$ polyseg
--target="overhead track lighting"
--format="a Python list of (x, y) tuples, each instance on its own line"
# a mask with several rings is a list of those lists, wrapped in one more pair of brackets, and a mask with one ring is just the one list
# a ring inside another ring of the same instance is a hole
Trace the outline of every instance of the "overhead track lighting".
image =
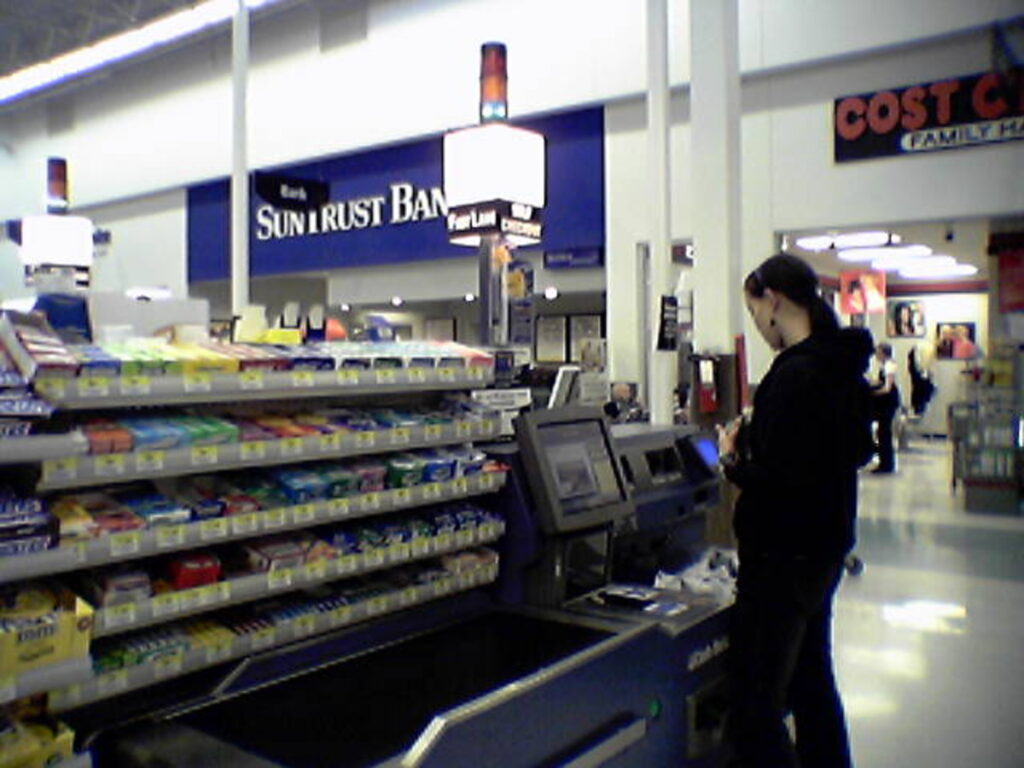
[(860, 248), (892, 245), (901, 243), (901, 238), (899, 234), (885, 231), (867, 231), (859, 232), (805, 236), (797, 238), (795, 242), (798, 247), (804, 250), (816, 252), (854, 248)]
[(932, 255), (932, 249), (922, 243), (904, 246), (872, 247), (847, 249), (839, 251), (838, 259), (849, 262), (868, 262), (877, 259), (888, 259), (900, 257), (906, 258)]

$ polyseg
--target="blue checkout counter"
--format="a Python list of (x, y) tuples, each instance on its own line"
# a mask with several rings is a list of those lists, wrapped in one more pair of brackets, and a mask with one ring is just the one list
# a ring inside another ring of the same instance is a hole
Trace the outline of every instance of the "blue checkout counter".
[(679, 567), (703, 548), (703, 507), (717, 500), (718, 484), (706, 438), (683, 428), (656, 429), (632, 426), (614, 434), (597, 410), (568, 408), (525, 415), (518, 429), (518, 443), (493, 446), (492, 453), (512, 466), (509, 483), (488, 502), (502, 510), (509, 528), (500, 546), (501, 577), (491, 588), (441, 600), (252, 659), (234, 668), (212, 670), (128, 697), (69, 712), (67, 719), (93, 750), (97, 766), (325, 766), (439, 768), (714, 766), (718, 760), (716, 732), (720, 723), (728, 611), (705, 597), (616, 586), (619, 581), (643, 581), (660, 567)]

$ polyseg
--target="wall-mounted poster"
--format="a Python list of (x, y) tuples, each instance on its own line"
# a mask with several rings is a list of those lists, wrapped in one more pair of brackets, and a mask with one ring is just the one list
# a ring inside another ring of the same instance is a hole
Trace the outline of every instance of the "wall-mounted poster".
[(937, 324), (936, 341), (936, 354), (937, 358), (954, 359), (975, 359), (978, 355), (978, 349), (976, 345), (975, 324), (970, 322), (955, 322)]
[(536, 320), (536, 346), (535, 357), (538, 362), (565, 362), (566, 352), (567, 318), (563, 315), (555, 316), (539, 316)]
[(581, 361), (583, 348), (586, 342), (592, 340), (599, 340), (601, 336), (601, 315), (573, 315), (569, 320), (570, 347), (571, 351), (570, 358), (572, 362)]
[(923, 337), (926, 331), (924, 310), (922, 302), (914, 300), (890, 300), (888, 301), (887, 316), (887, 329), (889, 337)]
[(886, 277), (885, 272), (868, 270), (844, 271), (839, 275), (840, 285), (840, 311), (844, 314), (850, 315), (865, 314), (880, 314), (886, 311)]

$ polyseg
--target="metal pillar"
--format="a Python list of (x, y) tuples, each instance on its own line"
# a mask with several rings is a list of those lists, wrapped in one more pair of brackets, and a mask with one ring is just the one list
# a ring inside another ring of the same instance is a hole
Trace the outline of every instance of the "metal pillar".
[(231, 203), (231, 306), (233, 315), (238, 316), (249, 303), (249, 187), (247, 161), (247, 86), (249, 59), (249, 11), (245, 0), (238, 0), (232, 26), (232, 168), (230, 192)]

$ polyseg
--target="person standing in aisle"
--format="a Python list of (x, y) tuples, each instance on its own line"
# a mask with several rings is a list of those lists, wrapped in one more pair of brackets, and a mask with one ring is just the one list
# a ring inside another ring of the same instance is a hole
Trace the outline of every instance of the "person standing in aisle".
[[(871, 458), (870, 394), (864, 377), (873, 345), (869, 331), (855, 328), (839, 329), (835, 313), (819, 294), (817, 275), (804, 261), (784, 253), (768, 259), (745, 279), (745, 303), (761, 336), (778, 353), (756, 391), (751, 421), (718, 428), (724, 475), (741, 489), (733, 514), (740, 561), (730, 640), (732, 704), (725, 729), (730, 766), (840, 768), (852, 765), (845, 716), (834, 677), (831, 644), (832, 602), (855, 537), (857, 470)], [(792, 712), (797, 733), (794, 743), (783, 719)]]
[(897, 366), (893, 358), (892, 346), (887, 343), (879, 343), (875, 351), (876, 369), (872, 389), (878, 451), (878, 464), (872, 473), (877, 474), (891, 474), (895, 469), (893, 423), (899, 408), (900, 397), (896, 382)]

